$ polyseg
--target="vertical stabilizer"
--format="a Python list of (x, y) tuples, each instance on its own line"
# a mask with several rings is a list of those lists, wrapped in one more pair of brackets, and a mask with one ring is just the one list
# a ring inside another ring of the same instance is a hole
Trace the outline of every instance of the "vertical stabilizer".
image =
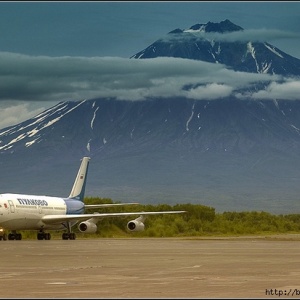
[(69, 197), (70, 198), (82, 201), (84, 200), (84, 196), (86, 183), (88, 168), (90, 157), (83, 157), (82, 160), (79, 170)]

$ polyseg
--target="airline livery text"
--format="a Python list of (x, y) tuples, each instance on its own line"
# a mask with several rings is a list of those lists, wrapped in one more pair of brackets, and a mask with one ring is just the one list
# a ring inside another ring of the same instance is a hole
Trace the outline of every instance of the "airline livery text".
[(35, 205), (44, 206), (48, 206), (48, 202), (44, 200), (28, 199), (21, 198), (17, 198), (17, 199), (21, 205)]

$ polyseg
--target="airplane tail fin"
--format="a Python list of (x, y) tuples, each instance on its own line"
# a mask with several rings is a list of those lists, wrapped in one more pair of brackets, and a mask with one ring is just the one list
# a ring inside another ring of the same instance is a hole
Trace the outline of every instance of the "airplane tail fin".
[(83, 203), (85, 190), (88, 169), (90, 157), (83, 157), (82, 160), (77, 176), (74, 183), (70, 194), (68, 198), (70, 198), (82, 201)]

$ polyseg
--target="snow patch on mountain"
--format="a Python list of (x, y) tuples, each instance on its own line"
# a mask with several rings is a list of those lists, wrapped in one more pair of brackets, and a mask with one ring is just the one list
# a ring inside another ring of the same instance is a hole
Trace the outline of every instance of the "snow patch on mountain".
[(194, 113), (195, 102), (192, 107), (191, 115), (190, 116), (186, 123), (186, 131), (189, 131), (189, 124), (193, 117)]
[(94, 112), (93, 117), (91, 121), (91, 126), (90, 124), (91, 128), (92, 129), (93, 129), (94, 123), (96, 116), (97, 110), (98, 112), (99, 107), (98, 106)]
[[(9, 149), (16, 143), (26, 138), (31, 138), (37, 135), (43, 130), (59, 121), (66, 115), (77, 108), (79, 106), (83, 104), (86, 100), (80, 102), (72, 108), (68, 109), (65, 113), (60, 114), (64, 108), (68, 108), (68, 104), (66, 102), (62, 107), (58, 107), (62, 104), (56, 106), (51, 109), (46, 111), (47, 112), (42, 113), (37, 116), (35, 121), (30, 123), (25, 126), (22, 126), (15, 131), (10, 131), (9, 134), (12, 135), (19, 131), (23, 131), (23, 133), (9, 141), (9, 142), (1, 146), (0, 150), (5, 150)], [(36, 140), (40, 137), (36, 137), (34, 140), (26, 142), (26, 147), (33, 145), (35, 140)], [(49, 119), (52, 115), (56, 115), (59, 114), (61, 115), (50, 120), (43, 124), (43, 121)], [(30, 130), (24, 133), (24, 130), (37, 124), (37, 126)], [(4, 136), (4, 133), (0, 134), (0, 135)], [(6, 136), (8, 133), (6, 130)]]
[(268, 45), (269, 44), (264, 43), (265, 47), (281, 58), (285, 58), (273, 48)]

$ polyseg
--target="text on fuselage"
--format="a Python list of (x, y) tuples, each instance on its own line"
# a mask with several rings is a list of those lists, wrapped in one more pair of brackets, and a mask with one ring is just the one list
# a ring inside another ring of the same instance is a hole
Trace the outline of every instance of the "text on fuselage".
[(44, 200), (31, 199), (17, 198), (17, 199), (21, 205), (33, 205), (44, 206), (48, 206), (48, 202)]

